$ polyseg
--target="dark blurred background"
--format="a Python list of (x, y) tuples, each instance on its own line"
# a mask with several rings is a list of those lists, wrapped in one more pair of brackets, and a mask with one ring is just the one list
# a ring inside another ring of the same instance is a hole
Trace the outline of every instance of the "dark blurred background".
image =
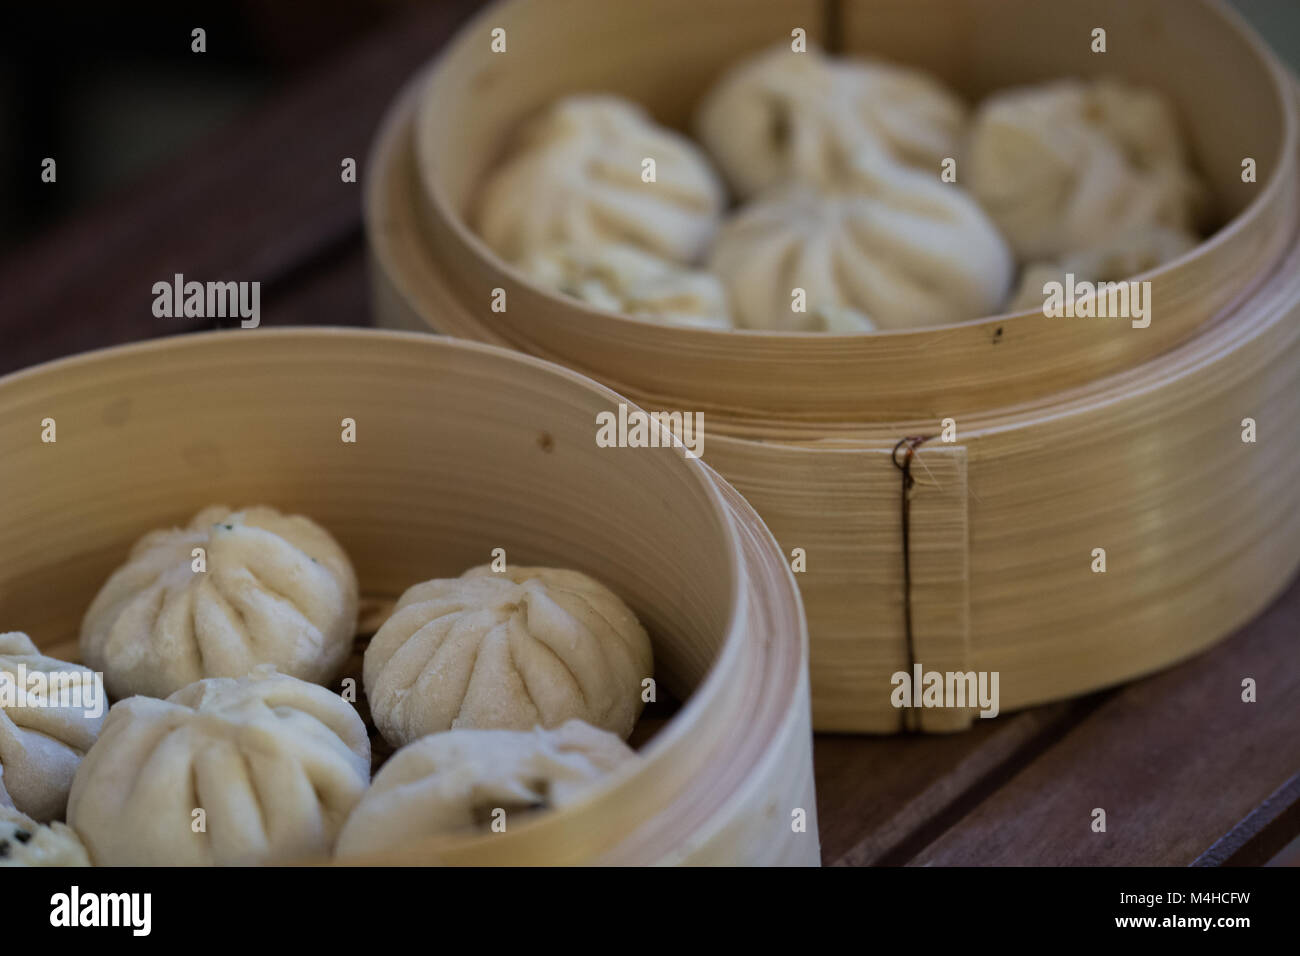
[[(62, 3), (55, 0), (21, 13), (7, 8), (0, 29), (0, 182), (23, 182), (47, 155), (57, 157), (59, 190), (5, 190), (0, 205), (0, 253), (121, 185), (146, 177), (149, 171), (301, 75), (322, 67), (335, 55), (392, 16), (399, 15), (416, 0), (313, 0), (309, 3), (240, 1), (130, 4)], [(207, 52), (200, 57), (191, 51), (191, 30), (205, 28)]]
[[(315, 0), (309, 3), (236, 0), (201, 2), (178, 4), (134, 4), (42, 3), (33, 12), (5, 13), (0, 43), (0, 183), (19, 183), (39, 169), (42, 157), (57, 156), (59, 190), (5, 190), (0, 205), (0, 254), (118, 187), (148, 178), (150, 171), (206, 134), (218, 134), (221, 127), (297, 77), (322, 68), (339, 52), (420, 0)], [(1300, 0), (1232, 0), (1291, 65), (1300, 73)], [(191, 30), (198, 25), (207, 31), (207, 52), (198, 58), (191, 51)]]

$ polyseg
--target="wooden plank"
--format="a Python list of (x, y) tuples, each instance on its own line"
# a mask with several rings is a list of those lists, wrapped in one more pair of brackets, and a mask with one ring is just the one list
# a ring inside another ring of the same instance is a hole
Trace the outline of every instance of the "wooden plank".
[[(1295, 732), (1300, 709), (1300, 581), (1296, 582), (1261, 618), (1209, 652), (1175, 668), (1125, 687), (913, 859), (921, 865), (1184, 865), (1194, 862), (1277, 791), (1288, 804), (1269, 808), (1268, 846), (1281, 846), (1294, 835), (1298, 815), (1290, 808), (1298, 795), (1278, 788), (1300, 768), (1300, 735)], [(1243, 678), (1257, 681), (1259, 702), (1246, 703), (1241, 700)], [(1105, 833), (1091, 830), (1093, 808), (1107, 811)]]
[(371, 324), (370, 299), (366, 259), (362, 237), (358, 234), (335, 248), (324, 250), (310, 262), (281, 280), (263, 300), (263, 323), (270, 326), (301, 325), (335, 325), (362, 326)]
[(1271, 867), (1300, 867), (1300, 835), (1288, 844), (1274, 857), (1264, 865)]
[(1194, 861), (1193, 866), (1254, 866), (1263, 865), (1286, 850), (1289, 842), (1293, 842), (1300, 831), (1300, 772), (1292, 777), (1228, 833)]
[(339, 165), (345, 156), (362, 162), (385, 107), (408, 76), (430, 57), (478, 4), (472, 0), (448, 0), (435, 5), (422, 5), (367, 38), (344, 55), (240, 121), (209, 136), (182, 157), (101, 206), (19, 250), (0, 265), (0, 373), (75, 352), (140, 339), (213, 326), (210, 320), (157, 318), (152, 315), (152, 284), (180, 273), (197, 280), (262, 281), (264, 296), (316, 257), (359, 236), (361, 185), (341, 182)]
[(968, 732), (957, 735), (905, 735), (886, 738), (816, 735), (814, 756), (824, 864), (845, 866), (888, 865), (904, 862), (963, 816), (1097, 704), (1095, 698), (1084, 701), (1051, 705), (991, 720), (976, 720)]

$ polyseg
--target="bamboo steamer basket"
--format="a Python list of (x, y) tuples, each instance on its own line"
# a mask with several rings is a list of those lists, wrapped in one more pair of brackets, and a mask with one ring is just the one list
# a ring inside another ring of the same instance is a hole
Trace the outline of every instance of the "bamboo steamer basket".
[[(511, 0), (485, 9), (397, 99), (371, 151), (365, 202), (376, 321), (505, 345), (580, 369), (650, 408), (706, 413), (705, 458), (756, 507), (788, 555), (802, 547), (808, 569), (797, 576), (810, 623), (814, 727), (834, 731), (958, 730), (969, 726), (974, 708), (905, 712), (890, 705), (891, 675), (920, 662), (926, 670), (998, 671), (1003, 711), (1095, 690), (1166, 666), (1206, 647), (1254, 615), (1292, 576), (1300, 559), (1300, 441), (1288, 426), (1300, 400), (1297, 103), (1293, 81), (1262, 43), (1218, 0), (1103, 0), (1065, 5), (1019, 0), (885, 0), (797, 3), (770, 0), (599, 4), (577, 0)], [(465, 223), (477, 187), (522, 119), (568, 91), (608, 90), (635, 98), (664, 123), (688, 130), (692, 108), (721, 71), (751, 53), (786, 41), (796, 26), (831, 50), (876, 55), (929, 69), (972, 100), (998, 88), (1071, 75), (1114, 74), (1164, 91), (1177, 106), (1198, 167), (1212, 190), (1221, 226), (1192, 252), (1146, 275), (1155, 305), (1151, 327), (1135, 330), (1125, 321), (1049, 319), (1030, 311), (905, 332), (835, 335), (682, 329), (616, 316), (534, 287), (486, 248)], [(906, 541), (899, 440), (926, 436), (910, 460)], [(1255, 445), (1241, 441), (1244, 418), (1270, 423)], [(1091, 30), (1107, 29), (1108, 53), (1090, 53)], [(490, 53), (490, 32), (506, 29), (508, 53)], [(1244, 157), (1257, 161), (1258, 182), (1241, 182)], [(490, 310), (495, 288), (507, 292), (507, 311)], [(1091, 570), (1096, 547), (1106, 550), (1106, 573)], [(955, 441), (940, 441), (943, 419), (955, 420)]]
[[(367, 330), (299, 329), (190, 335), (86, 354), (0, 378), (0, 620), (5, 630), (26, 630), (48, 653), (75, 661), (80, 617), (102, 583), (142, 532), (182, 522), (207, 503), (265, 503), (309, 515), (329, 529), (350, 554), (369, 605), (393, 599), (413, 583), (487, 562), (499, 546), (511, 562), (575, 567), (597, 576), (629, 602), (652, 635), (658, 685), (685, 703), (640, 750), (642, 760), (605, 780), (580, 803), (488, 836), (427, 841), (361, 860), (366, 863), (816, 864), (819, 860), (811, 755), (806, 629), (796, 586), (770, 534), (747, 503), (707, 466), (673, 448), (599, 448), (595, 416), (625, 400), (580, 375), (513, 352), (419, 335)], [(45, 445), (39, 436), (44, 418), (55, 419), (57, 442)], [(356, 421), (356, 444), (341, 441), (344, 417)], [(806, 812), (806, 833), (791, 826), (797, 808)]]

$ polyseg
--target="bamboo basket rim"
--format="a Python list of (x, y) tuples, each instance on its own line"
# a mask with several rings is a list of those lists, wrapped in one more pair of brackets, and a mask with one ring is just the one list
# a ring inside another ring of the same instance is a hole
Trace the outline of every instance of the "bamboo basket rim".
[[(491, 269), (580, 315), (605, 321), (616, 320), (643, 329), (663, 330), (665, 324), (593, 306), (577, 298), (565, 296), (538, 283), (492, 250), (466, 221), (431, 170), (435, 164), (426, 153), (429, 137), (421, 133), (428, 112), (422, 105), (428, 91), (437, 83), (441, 66), (472, 31), (490, 23), (502, 7), (528, 2), (532, 0), (503, 0), (489, 4), (457, 30), (435, 57), (416, 73), (412, 86), (418, 84), (414, 114), (414, 141), (421, 198), (462, 243)], [(1300, 138), (1300, 118), (1290, 104), (1295, 102), (1294, 88), (1286, 68), (1240, 14), (1223, 0), (1200, 0), (1204, 5), (1216, 11), (1238, 38), (1246, 44), (1267, 69), (1273, 81), (1271, 92), (1279, 99), (1283, 121), (1282, 136), (1265, 185), (1247, 205), (1184, 254), (1129, 278), (1139, 281), (1165, 275), (1207, 257), (1235, 239), (1277, 201), (1277, 194), (1285, 188), (1284, 159), (1296, 154)], [(697, 342), (733, 340), (738, 336), (758, 341), (807, 341), (833, 344), (860, 341), (865, 337), (898, 339), (971, 327), (993, 326), (1008, 319), (1033, 316), (1036, 308), (994, 313), (965, 320), (920, 327), (852, 332), (810, 332), (739, 328), (719, 329), (688, 326), (671, 326), (672, 333)], [(689, 139), (704, 151), (692, 135)]]
[[(691, 826), (680, 826), (693, 844), (706, 843), (710, 832), (727, 822), (729, 800), (739, 800), (740, 789), (753, 786), (767, 759), (780, 759), (768, 744), (806, 720), (808, 636), (800, 593), (772, 535), (753, 509), (704, 461), (673, 450), (685, 475), (702, 493), (715, 519), (721, 554), (727, 556), (726, 579), (726, 624), (706, 669), (674, 714), (637, 751), (639, 759), (605, 776), (571, 804), (511, 825), (510, 834), (434, 836), (413, 842), (396, 853), (399, 862), (436, 863), (444, 853), (473, 856), (478, 846), (499, 848), (512, 838), (533, 839), (580, 825), (584, 814), (613, 806), (624, 820), (642, 810), (648, 819), (661, 809), (652, 803), (645, 775), (670, 778), (675, 759), (704, 745), (706, 724), (716, 717), (717, 703), (734, 697), (733, 679), (743, 675), (743, 665), (760, 670), (766, 692), (756, 704), (766, 717), (766, 724), (747, 728), (748, 750), (735, 749), (758, 759), (742, 764), (739, 756), (718, 771), (730, 773), (726, 785), (737, 791), (722, 802), (707, 800), (712, 790), (694, 790), (679, 780), (673, 783), (672, 800), (687, 799), (696, 816)], [(31, 366), (0, 377), (0, 405), (7, 399), (23, 400), (23, 391), (51, 373), (74, 373), (92, 366), (144, 359), (151, 364), (121, 365), (125, 380), (150, 373), (152, 362), (179, 353), (200, 353), (215, 343), (255, 347), (254, 337), (265, 336), (283, 343), (326, 341), (343, 349), (351, 343), (378, 342), (400, 347), (405, 356), (415, 349), (448, 355), (462, 351), (488, 356), (491, 362), (537, 369), (609, 404), (638, 409), (636, 403), (584, 375), (554, 363), (498, 346), (418, 332), (327, 326), (290, 327), (186, 333), (80, 353)], [(785, 614), (778, 629), (754, 613), (753, 577), (757, 563), (783, 593), (770, 596), (781, 602)], [(390, 861), (396, 851), (383, 851), (362, 856), (315, 862), (342, 865), (368, 865)], [(658, 848), (662, 859), (687, 850), (674, 844)], [(67, 379), (54, 381), (60, 389), (67, 388)], [(755, 641), (755, 627), (764, 635)]]
[[(1272, 297), (1265, 300), (1269, 308), (1256, 310), (1243, 318), (1235, 308), (1226, 316), (1206, 325), (1200, 334), (1147, 363), (1114, 372), (1050, 394), (965, 415), (961, 419), (961, 443), (1028, 426), (1041, 426), (1156, 392), (1211, 367), (1237, 340), (1237, 336), (1245, 329), (1279, 321)], [(913, 421), (886, 423), (821, 423), (803, 433), (763, 434), (726, 428), (724, 438), (784, 447), (813, 448), (830, 453), (891, 446), (899, 436), (934, 426), (934, 422)], [(1279, 286), (1285, 290), (1290, 268), (1300, 268), (1300, 227), (1292, 231), (1287, 254), (1274, 270), (1262, 276), (1249, 297), (1258, 307), (1261, 295), (1273, 295)], [(1161, 373), (1159, 378), (1150, 375), (1156, 369)]]

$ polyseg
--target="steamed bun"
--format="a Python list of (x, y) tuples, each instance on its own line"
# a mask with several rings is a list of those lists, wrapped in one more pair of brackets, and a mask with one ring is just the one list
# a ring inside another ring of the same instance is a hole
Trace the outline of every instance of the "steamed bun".
[(85, 849), (75, 832), (59, 821), (45, 826), (0, 801), (0, 867), (83, 867), (91, 865)]
[[(561, 99), (527, 125), (504, 163), (489, 175), (477, 199), (473, 220), (480, 235), (493, 250), (512, 263), (562, 241), (588, 245), (611, 242), (626, 243), (677, 263), (697, 261), (715, 230), (725, 201), (724, 189), (699, 148), (683, 136), (656, 125), (637, 104), (609, 95), (581, 95)], [(655, 160), (655, 182), (642, 181), (643, 160)]]
[[(356, 578), (347, 556), (327, 531), (305, 517), (284, 515), (269, 507), (250, 507), (236, 513), (220, 505), (199, 512), (186, 528), (151, 531), (135, 544), (126, 563), (108, 579), (86, 613), (81, 630), (81, 655), (89, 666), (104, 673), (109, 693), (118, 699), (138, 693), (161, 698), (204, 677), (242, 677), (264, 663), (274, 664), (281, 672), (317, 683), (332, 680), (353, 647), (358, 601)], [(206, 550), (206, 571), (193, 571), (193, 548)]]
[(973, 121), (964, 169), (971, 190), (995, 221), (1023, 261), (1049, 260), (1102, 245), (1127, 233), (1158, 226), (1193, 233), (1204, 214), (1207, 192), (1192, 170), (1172, 107), (1158, 92), (1106, 79), (1086, 83), (1072, 79), (993, 94), (981, 105)]
[(1025, 267), (1017, 290), (1008, 306), (1009, 311), (1040, 308), (1045, 302), (1044, 285), (1050, 282), (1064, 282), (1067, 274), (1074, 275), (1074, 282), (1118, 282), (1152, 270), (1186, 253), (1197, 245), (1198, 239), (1188, 232), (1162, 227), (1151, 227), (1120, 236), (1100, 246), (1069, 254), (1057, 262), (1033, 263)]
[[(10, 805), (42, 823), (63, 816), (75, 770), (100, 733), (108, 707), (103, 688), (90, 669), (43, 656), (25, 633), (13, 632), (0, 634), (0, 805)], [(32, 675), (47, 684), (42, 701), (27, 697), (27, 690), (39, 692)], [(45, 706), (59, 701), (56, 696), (69, 706)]]
[[(68, 821), (84, 841), (96, 865), (246, 865), (289, 862), (329, 856), (340, 828), (370, 782), (370, 745), (365, 726), (353, 706), (325, 688), (273, 672), (269, 666), (241, 679), (213, 678), (196, 682), (163, 700), (135, 696), (114, 705), (99, 740), (86, 757), (75, 778), (68, 806)], [(196, 833), (197, 809), (204, 810), (205, 830)]]
[(641, 681), (652, 676), (653, 661), (649, 637), (632, 612), (611, 590), (579, 571), (515, 566), (500, 574), (483, 565), (452, 579), (437, 579), (413, 586), (402, 595), (392, 616), (374, 636), (364, 656), (363, 680), (374, 722), (385, 738), (396, 747), (428, 734), (458, 728), (527, 730), (538, 724), (552, 728), (574, 717), (627, 738), (642, 707)]
[[(721, 230), (708, 266), (724, 280), (737, 327), (808, 332), (847, 332), (901, 329), (960, 321), (991, 313), (1006, 299), (1014, 264), (1001, 236), (976, 203), (957, 186), (941, 182), (937, 175), (903, 167), (874, 150), (855, 158), (852, 177), (840, 188), (826, 191), (789, 183), (746, 206)], [(794, 311), (794, 289), (805, 290), (805, 311)]]
[(604, 775), (637, 757), (617, 736), (572, 719), (553, 730), (456, 730), (426, 736), (398, 750), (384, 765), (340, 833), (337, 856), (351, 856), (399, 847), (439, 834), (470, 831), (491, 822), (496, 808), (506, 811), (508, 827), (514, 814), (562, 807), (574, 801)]
[(831, 189), (847, 174), (853, 158), (862, 147), (883, 149), (897, 161), (939, 174), (942, 159), (955, 156), (967, 117), (964, 104), (937, 81), (922, 72), (874, 60), (829, 58), (815, 48), (796, 53), (784, 45), (739, 63), (714, 86), (702, 103), (696, 118), (696, 131), (736, 194), (745, 200), (769, 187), (789, 181)]
[(635, 247), (618, 243), (603, 243), (591, 247), (566, 243), (537, 250), (527, 256), (520, 265), (522, 270), (541, 285), (583, 301), (595, 307), (665, 324), (720, 329), (731, 328), (725, 293), (719, 280), (710, 273), (687, 268), (657, 257)]

